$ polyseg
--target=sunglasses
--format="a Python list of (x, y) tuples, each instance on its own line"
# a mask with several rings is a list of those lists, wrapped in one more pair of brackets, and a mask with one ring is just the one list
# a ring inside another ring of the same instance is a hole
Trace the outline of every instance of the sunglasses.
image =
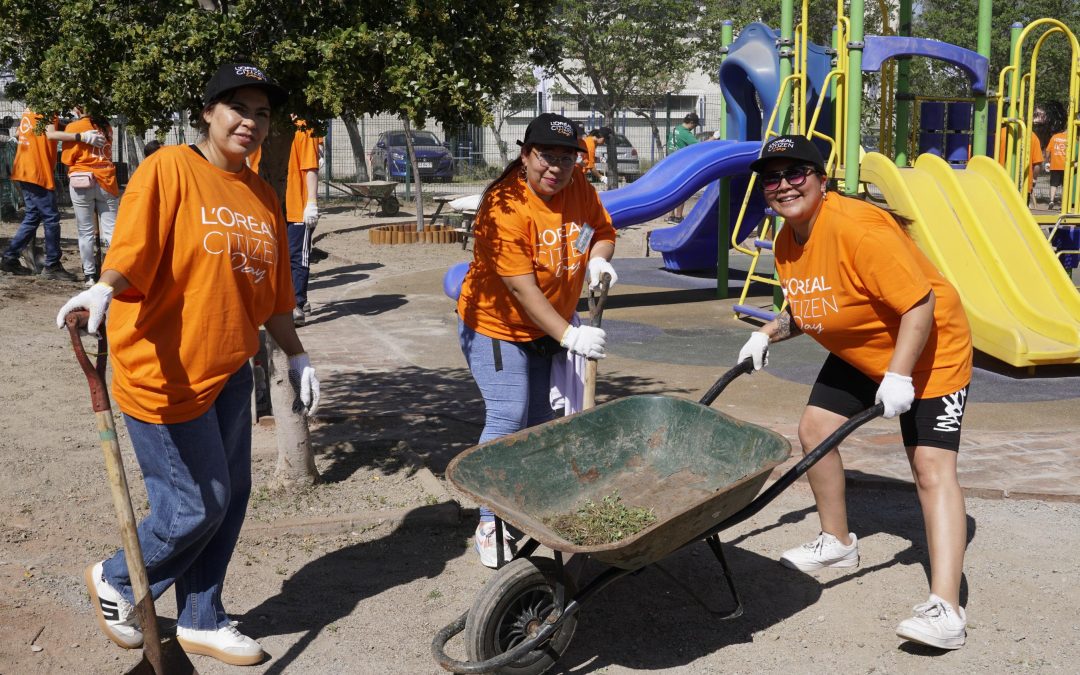
[(778, 190), (783, 180), (786, 180), (789, 185), (793, 187), (797, 187), (805, 183), (807, 177), (812, 174), (817, 173), (816, 167), (809, 165), (802, 165), (800, 166), (790, 167), (782, 171), (764, 172), (759, 174), (759, 179), (764, 190), (769, 191), (773, 191)]
[(577, 158), (576, 154), (568, 155), (558, 155), (534, 150), (534, 153), (545, 167), (551, 167), (556, 166), (565, 169), (572, 167), (575, 163)]

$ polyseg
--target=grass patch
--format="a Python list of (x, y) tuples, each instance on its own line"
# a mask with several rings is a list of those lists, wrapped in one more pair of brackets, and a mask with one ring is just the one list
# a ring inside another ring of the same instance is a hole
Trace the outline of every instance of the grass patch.
[(544, 523), (553, 529), (559, 536), (576, 545), (583, 546), (599, 545), (616, 542), (636, 534), (656, 521), (656, 516), (652, 509), (628, 506), (623, 503), (620, 495), (616, 491), (598, 501), (586, 500), (573, 512), (558, 515), (544, 519)]

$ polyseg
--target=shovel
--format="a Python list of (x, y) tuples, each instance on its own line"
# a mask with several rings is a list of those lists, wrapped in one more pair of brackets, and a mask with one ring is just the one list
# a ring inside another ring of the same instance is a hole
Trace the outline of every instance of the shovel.
[[(590, 325), (597, 328), (601, 327), (603, 309), (607, 299), (611, 278), (610, 274), (605, 273), (601, 275), (600, 291), (598, 297), (590, 288), (588, 300), (590, 315)], [(595, 392), (597, 373), (597, 359), (589, 358), (586, 363), (585, 386), (582, 409), (586, 410), (595, 406)]]
[(123, 546), (137, 611), (144, 638), (142, 659), (127, 672), (132, 674), (183, 675), (196, 673), (195, 667), (172, 635), (162, 641), (137, 534), (136, 525), (104, 376), (107, 358), (107, 340), (103, 325), (98, 333), (98, 351), (93, 365), (83, 346), (80, 332), (85, 330), (89, 317), (88, 311), (73, 311), (65, 317), (75, 354), (88, 380), (114, 506), (119, 521)]

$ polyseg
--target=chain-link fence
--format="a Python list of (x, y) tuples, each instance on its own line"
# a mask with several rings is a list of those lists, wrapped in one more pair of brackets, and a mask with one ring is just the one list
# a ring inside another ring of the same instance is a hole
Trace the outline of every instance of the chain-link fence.
[[(412, 131), (418, 167), (409, 163), (404, 141), (404, 124), (399, 116), (387, 115), (331, 120), (326, 136), (321, 193), (330, 198), (347, 194), (329, 185), (378, 179), (399, 181), (398, 198), (411, 199), (415, 190), (415, 175), (419, 171), (425, 194), (471, 194), (481, 191), (516, 155), (527, 125), (540, 112), (557, 112), (581, 123), (587, 131), (605, 125), (615, 130), (619, 172), (624, 180), (634, 180), (665, 156), (666, 138), (691, 110), (697, 114), (701, 124), (695, 131), (700, 138), (708, 138), (718, 126), (721, 96), (718, 92), (710, 95), (669, 95), (653, 106), (621, 110), (609, 121), (586, 100), (575, 96), (552, 96), (539, 105), (537, 95), (523, 93), (518, 99), (531, 105), (496, 112), (491, 124), (450, 126), (432, 122)], [(143, 145), (161, 132), (164, 144), (193, 143), (198, 132), (188, 124), (186, 114), (176, 113), (172, 127), (152, 130), (140, 137), (130, 133), (121, 119), (113, 119), (113, 156), (122, 185), (143, 158)], [(22, 102), (0, 99), (0, 120), (10, 121), (11, 127), (0, 129), (0, 134), (14, 134), (25, 107)], [(63, 205), (67, 202), (66, 173), (62, 164), (57, 165), (58, 197)], [(4, 197), (4, 178), (0, 177), (0, 200)]]

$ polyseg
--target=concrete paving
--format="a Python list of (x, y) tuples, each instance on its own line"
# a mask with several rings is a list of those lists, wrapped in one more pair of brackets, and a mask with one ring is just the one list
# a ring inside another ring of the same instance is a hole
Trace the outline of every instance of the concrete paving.
[[(325, 382), (322, 414), (332, 417), (407, 413), (461, 422), (442, 445), (430, 442), (418, 451), (438, 474), (454, 454), (471, 444), (482, 423), (482, 403), (458, 348), (453, 303), (442, 294), (441, 279), (448, 263), (437, 255), (425, 266), (366, 263), (361, 248), (350, 252), (326, 245), (332, 257), (315, 267), (310, 295), (314, 313), (301, 334)], [(601, 363), (597, 391), (598, 402), (637, 393), (655, 393), (698, 398), (732, 363), (753, 324), (733, 318), (733, 298), (718, 299), (713, 276), (674, 275), (663, 271), (660, 257), (617, 259), (620, 277), (603, 318), (609, 337), (609, 357)], [(961, 484), (972, 497), (1080, 501), (1080, 365), (1037, 370), (1034, 375), (1004, 366), (979, 355), (965, 420), (959, 466)], [(737, 379), (713, 405), (742, 420), (765, 426), (789, 437), (798, 455), (797, 422), (825, 352), (806, 336), (773, 346), (768, 370)], [(875, 420), (854, 433), (841, 448), (850, 484), (854, 486), (911, 489), (911, 479), (896, 420)], [(768, 289), (756, 288), (753, 301), (766, 305)], [(737, 271), (732, 273), (732, 295), (742, 281)]]

